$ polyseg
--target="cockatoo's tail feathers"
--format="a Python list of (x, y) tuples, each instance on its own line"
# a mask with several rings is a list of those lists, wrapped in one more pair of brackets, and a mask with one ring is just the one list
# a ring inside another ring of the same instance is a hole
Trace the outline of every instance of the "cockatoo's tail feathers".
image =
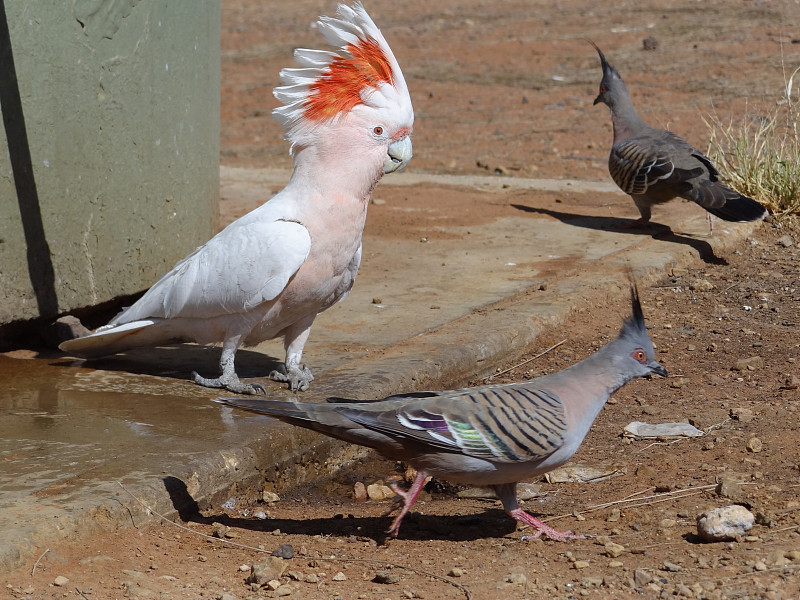
[(406, 84), (399, 66), (390, 48), (381, 33), (360, 3), (355, 3), (352, 8), (342, 4), (338, 7), (338, 18), (321, 17), (316, 26), (330, 44), (341, 49), (342, 53), (319, 50), (299, 49), (295, 51), (295, 59), (300, 68), (286, 68), (281, 71), (281, 86), (274, 90), (275, 97), (285, 105), (273, 110), (273, 117), (284, 127), (286, 138), (294, 144), (301, 144), (317, 125), (328, 122), (360, 105), (388, 113), (392, 122), (410, 129), (413, 118), (413, 111)]

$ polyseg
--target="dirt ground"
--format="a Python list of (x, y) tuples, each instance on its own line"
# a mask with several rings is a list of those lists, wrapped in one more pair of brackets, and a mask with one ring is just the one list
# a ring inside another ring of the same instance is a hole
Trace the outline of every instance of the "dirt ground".
[[(49, 549), (39, 560), (1, 578), (8, 598), (155, 598), (241, 600), (285, 596), (296, 599), (665, 597), (714, 598), (800, 598), (800, 456), (796, 434), (800, 396), (800, 226), (765, 222), (742, 246), (706, 263), (700, 261), (640, 290), (657, 356), (671, 377), (634, 381), (617, 393), (604, 409), (573, 462), (597, 464), (616, 476), (584, 483), (535, 482), (537, 493), (522, 506), (557, 528), (572, 529), (593, 537), (566, 543), (527, 538), (491, 499), (458, 497), (458, 490), (434, 481), (423, 494), (395, 540), (385, 541), (390, 501), (356, 501), (352, 495), (354, 483), (372, 484), (403, 469), (372, 454), (329, 480), (269, 502), (216, 510), (178, 523), (114, 532)], [(712, 109), (729, 116), (772, 104), (782, 87), (781, 51), (790, 70), (800, 64), (797, 5), (789, 2), (625, 2), (607, 6), (580, 0), (558, 3), (505, 2), (501, 12), (494, 3), (447, 0), (437, 3), (393, 3), (372, 1), (367, 6), (397, 53), (409, 83), (416, 111), (414, 168), (425, 171), (603, 179), (610, 132), (607, 108), (591, 106), (600, 77), (597, 58), (582, 38), (593, 38), (625, 77), (644, 118), (688, 137), (702, 149), (708, 137), (700, 117)], [(334, 2), (225, 0), (223, 7), (222, 163), (237, 166), (290, 166), (287, 149), (269, 115), (277, 75), (295, 45), (316, 46), (319, 40), (309, 25), (315, 15), (332, 13)], [(597, 297), (575, 313), (568, 326), (544, 333), (527, 355), (497, 369), (496, 382), (516, 381), (565, 368), (612, 338), (629, 309), (626, 300)], [(705, 510), (734, 503), (747, 507), (758, 519), (750, 534), (731, 542), (701, 543), (696, 536), (696, 516)], [(703, 438), (631, 441), (620, 434), (630, 421), (687, 421), (705, 432)], [(263, 586), (246, 583), (252, 565), (288, 543), (295, 557), (274, 560), (284, 572)], [(643, 52), (642, 38), (656, 37), (659, 50)], [(655, 211), (655, 220), (670, 218), (666, 208)], [(566, 338), (565, 342), (537, 359), (533, 357)]]

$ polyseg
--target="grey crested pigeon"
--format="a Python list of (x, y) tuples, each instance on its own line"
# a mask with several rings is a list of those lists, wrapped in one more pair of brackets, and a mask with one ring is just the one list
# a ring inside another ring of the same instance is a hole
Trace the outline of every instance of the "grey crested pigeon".
[(269, 416), (349, 442), (373, 448), (386, 457), (408, 463), (418, 471), (408, 491), (393, 487), (403, 503), (387, 534), (396, 536), (403, 518), (410, 509), (429, 475), (456, 483), (492, 487), (511, 517), (536, 529), (535, 538), (543, 533), (554, 540), (563, 541), (583, 537), (570, 532), (558, 531), (523, 511), (517, 501), (516, 488), (518, 481), (542, 475), (567, 461), (578, 449), (610, 395), (633, 378), (658, 374), (666, 377), (667, 371), (655, 360), (653, 345), (647, 332), (638, 294), (632, 286), (632, 316), (624, 324), (618, 336), (592, 355), (562, 371), (519, 383), (489, 385), (449, 391), (426, 391), (395, 395), (376, 401), (360, 401), (329, 397), (328, 403), (302, 403), (241, 398), (218, 398), (216, 402)]
[(601, 50), (591, 41), (600, 57), (603, 73), (598, 95), (592, 104), (605, 103), (610, 109), (613, 127), (613, 144), (609, 157), (609, 169), (612, 179), (623, 191), (631, 196), (641, 215), (640, 219), (629, 223), (626, 227), (647, 226), (651, 217), (651, 207), (678, 197), (693, 201), (710, 213), (726, 221), (745, 222), (760, 220), (767, 215), (766, 209), (756, 201), (735, 191), (719, 180), (719, 173), (710, 159), (683, 139), (669, 131), (651, 128), (638, 116), (627, 88), (618, 72), (607, 61)]

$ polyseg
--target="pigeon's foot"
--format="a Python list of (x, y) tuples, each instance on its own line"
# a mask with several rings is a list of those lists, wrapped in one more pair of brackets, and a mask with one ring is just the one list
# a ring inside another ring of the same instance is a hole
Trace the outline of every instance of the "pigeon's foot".
[(623, 223), (620, 227), (623, 229), (647, 229), (651, 226), (649, 220), (644, 220), (643, 218), (639, 218), (634, 220)]
[(424, 486), (427, 478), (427, 473), (423, 471), (418, 471), (412, 484), (408, 491), (403, 490), (394, 482), (390, 482), (390, 487), (397, 495), (401, 501), (396, 503), (386, 514), (387, 515), (399, 508), (400, 511), (393, 521), (389, 529), (386, 533), (393, 537), (397, 537), (402, 520), (410, 510)]
[(520, 508), (507, 512), (511, 517), (536, 529), (536, 533), (531, 536), (537, 539), (541, 534), (545, 534), (546, 536), (555, 541), (565, 541), (579, 539), (584, 539), (585, 535), (577, 534), (573, 531), (559, 531), (547, 525), (521, 509)]
[(255, 395), (259, 393), (267, 394), (266, 389), (262, 384), (258, 383), (249, 384), (241, 382), (235, 374), (232, 377), (223, 375), (221, 377), (210, 379), (202, 377), (196, 372), (192, 372), (192, 377), (195, 383), (205, 387), (225, 389), (233, 393), (242, 394)]
[(280, 382), (288, 383), (291, 391), (295, 392), (307, 390), (314, 377), (309, 368), (304, 364), (301, 369), (295, 365), (284, 366), (283, 371), (274, 370), (269, 374), (270, 379)]

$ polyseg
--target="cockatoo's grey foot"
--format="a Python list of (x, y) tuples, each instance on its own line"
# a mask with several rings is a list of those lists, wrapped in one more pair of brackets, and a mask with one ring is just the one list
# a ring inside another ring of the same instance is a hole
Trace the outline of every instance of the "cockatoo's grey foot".
[(314, 378), (312, 373), (309, 368), (305, 365), (300, 368), (294, 365), (287, 366), (285, 364), (282, 370), (274, 370), (269, 374), (270, 379), (280, 382), (288, 383), (291, 391), (295, 392), (307, 390), (311, 382)]
[(534, 528), (537, 532), (530, 537), (537, 538), (543, 534), (555, 541), (565, 541), (579, 539), (584, 539), (585, 535), (577, 534), (573, 531), (560, 531), (540, 521), (520, 508), (507, 512), (511, 517), (521, 522)]
[(241, 382), (235, 374), (232, 377), (224, 375), (220, 377), (211, 379), (205, 378), (201, 376), (196, 372), (192, 372), (192, 377), (195, 383), (205, 387), (225, 389), (233, 393), (254, 395), (260, 393), (267, 394), (265, 387), (259, 383), (250, 384)]

